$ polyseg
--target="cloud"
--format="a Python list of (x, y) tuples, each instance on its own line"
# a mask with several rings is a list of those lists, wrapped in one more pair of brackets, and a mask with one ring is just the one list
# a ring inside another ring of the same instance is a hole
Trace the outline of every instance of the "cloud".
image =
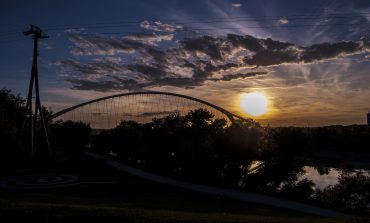
[(245, 44), (245, 47), (255, 51), (254, 56), (245, 57), (244, 61), (246, 64), (258, 66), (270, 66), (288, 63), (311, 63), (323, 61), (329, 59), (335, 59), (341, 56), (356, 54), (365, 52), (370, 49), (368, 39), (362, 39), (356, 42), (350, 41), (345, 41), (331, 44), (331, 43), (316, 44), (308, 47), (299, 46), (270, 39), (259, 40), (259, 42), (253, 41), (253, 44), (249, 46), (246, 44), (251, 44), (250, 40), (241, 38), (237, 44)]
[(71, 51), (72, 54), (76, 56), (91, 55), (113, 55), (121, 53), (132, 53), (141, 48), (147, 48), (150, 46), (142, 41), (132, 40), (133, 39), (118, 37), (109, 37), (97, 35), (85, 35), (75, 34), (77, 35), (72, 35), (68, 38), (74, 45)]
[(94, 61), (102, 62), (106, 62), (111, 63), (118, 64), (123, 62), (123, 59), (120, 57), (112, 57), (106, 56), (108, 57), (103, 57), (95, 58)]
[(145, 33), (134, 33), (124, 37), (127, 39), (137, 41), (150, 45), (158, 45), (156, 44), (162, 41), (169, 41), (173, 39), (174, 38), (174, 34), (163, 34)]
[(122, 63), (121, 59), (112, 58), (111, 56), (106, 58), (99, 58), (92, 62), (86, 63), (82, 63), (76, 60), (61, 60), (53, 64), (60, 67), (59, 73), (64, 77), (71, 79), (72, 78), (82, 79), (91, 81), (100, 79), (108, 76), (119, 75), (125, 75), (128, 71), (127, 66)]
[(249, 78), (260, 78), (270, 74), (273, 67), (290, 64), (311, 64), (340, 58), (350, 55), (363, 53), (368, 51), (370, 46), (368, 40), (364, 38), (357, 41), (345, 41), (334, 43), (324, 43), (307, 46), (301, 46), (268, 38), (264, 39), (246, 35), (238, 35), (232, 34), (217, 37), (205, 35), (184, 38), (168, 47), (158, 44), (159, 42), (173, 40), (174, 34), (142, 33), (137, 33), (122, 37), (111, 37), (92, 35), (71, 35), (70, 39), (73, 44), (70, 52), (76, 56), (100, 56), (91, 62), (83, 63), (76, 60), (63, 60), (56, 63), (60, 68), (60, 72), (67, 81), (73, 84), (73, 89), (103, 91), (126, 90), (140, 90), (154, 87), (171, 86), (187, 89), (201, 86), (208, 82), (241, 80)]
[(53, 49), (52, 45), (48, 43), (44, 42), (40, 42), (40, 46), (44, 48), (44, 49), (51, 50)]
[(67, 79), (67, 81), (75, 85), (73, 87), (72, 89), (79, 90), (91, 90), (105, 92), (115, 90), (123, 90), (130, 89), (129, 86), (130, 85), (123, 85), (114, 81), (102, 81), (96, 82), (88, 80), (74, 79)]
[(196, 53), (200, 52), (210, 57), (211, 59), (216, 60), (221, 60), (223, 56), (222, 53), (222, 45), (223, 41), (221, 41), (217, 38), (216, 38), (209, 36), (201, 36), (203, 37), (191, 38), (186, 38), (185, 40), (181, 41), (182, 48), (188, 52), (192, 53), (194, 57), (197, 57)]
[(243, 5), (240, 3), (233, 3), (232, 2), (231, 7), (235, 8), (239, 8)]
[(144, 112), (138, 115), (141, 116), (157, 116), (155, 117), (162, 116), (167, 116), (171, 114), (175, 114), (181, 112), (178, 110), (172, 110), (170, 111), (151, 112)]
[(284, 17), (279, 19), (279, 24), (284, 25), (284, 24), (288, 24), (289, 22), (290, 21), (286, 18)]
[(219, 79), (212, 79), (215, 81), (229, 81), (237, 79), (243, 79), (251, 77), (255, 77), (257, 76), (264, 75), (268, 74), (268, 72), (264, 72), (263, 71), (259, 72), (255, 72), (243, 73), (231, 74), (223, 77)]
[(183, 27), (179, 25), (164, 23), (163, 23), (159, 21), (149, 21), (145, 20), (140, 23), (140, 27), (144, 28), (144, 29), (156, 31), (163, 32), (174, 32), (179, 29), (182, 29)]
[(67, 28), (69, 29), (65, 29), (64, 32), (66, 34), (79, 34), (84, 32), (85, 31), (87, 30), (84, 28)]

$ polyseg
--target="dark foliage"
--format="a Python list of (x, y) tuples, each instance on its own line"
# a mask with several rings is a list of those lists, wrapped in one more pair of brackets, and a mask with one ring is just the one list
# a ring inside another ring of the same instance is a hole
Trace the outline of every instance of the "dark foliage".
[(370, 177), (360, 173), (349, 173), (343, 172), (339, 178), (338, 184), (328, 187), (323, 190), (318, 190), (316, 194), (316, 199), (334, 206), (347, 209), (361, 210), (365, 210), (369, 208), (370, 204)]
[(312, 150), (313, 141), (310, 130), (309, 128), (289, 127), (281, 127), (279, 128), (271, 128), (269, 135), (269, 141), (271, 146), (270, 148), (272, 151), (274, 156), (278, 156), (286, 158), (294, 156), (300, 155), (306, 151)]
[(25, 100), (18, 95), (12, 94), (10, 90), (5, 89), (1, 89), (0, 92), (0, 143), (1, 141), (0, 158), (1, 162), (12, 160), (16, 157), (21, 155), (22, 148), (24, 141), (20, 140), (22, 125), (25, 115)]
[(314, 183), (306, 178), (302, 180), (290, 181), (280, 187), (279, 192), (279, 196), (293, 200), (311, 200), (315, 191), (314, 188)]
[(190, 111), (185, 117), (175, 113), (163, 118), (155, 118), (152, 122), (145, 124), (141, 124), (131, 121), (123, 121), (114, 129), (109, 132), (103, 133), (95, 139), (93, 145), (94, 149), (102, 151), (98, 148), (109, 148), (121, 160), (140, 167), (172, 176), (193, 181), (236, 186), (243, 173), (240, 166), (245, 165), (252, 160), (257, 158), (263, 134), (263, 129), (254, 125), (256, 123), (236, 123), (229, 126), (225, 120), (221, 119), (214, 119), (213, 114), (206, 110), (202, 109)]
[(280, 196), (294, 200), (301, 200), (310, 199), (314, 191), (313, 182), (306, 179), (300, 180), (300, 176), (304, 175), (303, 165), (292, 160), (270, 160), (262, 163), (256, 168), (246, 174), (242, 179), (242, 183), (244, 187), (248, 190), (255, 191), (262, 193), (271, 195)]
[(57, 150), (66, 152), (67, 154), (72, 155), (79, 153), (89, 145), (90, 135), (91, 130), (90, 126), (85, 124), (81, 122), (76, 122), (68, 121), (64, 122), (58, 121), (50, 125), (50, 142), (52, 146), (53, 150)]
[(312, 134), (312, 141), (315, 143), (313, 149), (318, 150), (346, 151), (369, 152), (370, 144), (370, 127), (363, 125), (353, 125), (349, 126), (332, 126), (312, 128), (311, 130)]

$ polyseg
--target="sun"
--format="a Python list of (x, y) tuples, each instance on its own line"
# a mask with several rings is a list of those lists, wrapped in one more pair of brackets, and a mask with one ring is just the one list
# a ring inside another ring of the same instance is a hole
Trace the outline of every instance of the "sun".
[(240, 105), (243, 110), (244, 111), (250, 115), (255, 116), (260, 116), (264, 114), (268, 111), (268, 100), (266, 96), (259, 92), (252, 92), (246, 94), (241, 98)]

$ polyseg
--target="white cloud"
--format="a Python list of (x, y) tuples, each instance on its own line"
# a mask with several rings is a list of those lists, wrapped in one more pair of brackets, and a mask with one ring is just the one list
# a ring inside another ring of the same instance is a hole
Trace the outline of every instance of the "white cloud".
[(284, 17), (279, 19), (279, 24), (284, 25), (284, 24), (288, 24), (289, 22), (290, 21), (286, 18)]
[(163, 23), (159, 21), (149, 21), (145, 20), (140, 23), (140, 27), (144, 28), (145, 29), (156, 31), (169, 32), (173, 32), (179, 29), (182, 29), (183, 27), (179, 25), (164, 23)]
[(87, 30), (84, 28), (67, 28), (69, 29), (65, 29), (64, 32), (64, 33), (69, 34), (79, 34)]
[(53, 49), (52, 45), (51, 45), (48, 43), (44, 42), (40, 42), (40, 46), (41, 46), (45, 49), (49, 50)]
[(167, 34), (163, 35), (157, 34), (152, 34), (138, 33), (136, 34), (132, 34), (125, 37), (126, 38), (132, 40), (141, 42), (147, 44), (151, 45), (155, 45), (159, 42), (164, 41), (169, 41), (173, 39), (174, 35), (172, 34)]
[(234, 8), (239, 8), (243, 5), (240, 3), (233, 3), (230, 5)]
[(121, 57), (98, 57), (100, 58), (95, 58), (94, 61), (100, 62), (104, 62), (116, 64), (122, 63), (123, 61)]

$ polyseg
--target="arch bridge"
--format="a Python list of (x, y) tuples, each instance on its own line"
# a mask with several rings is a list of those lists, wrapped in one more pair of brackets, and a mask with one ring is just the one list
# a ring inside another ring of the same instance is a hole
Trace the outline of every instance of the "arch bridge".
[(248, 120), (230, 112), (225, 109), (206, 101), (189, 96), (174, 93), (154, 91), (150, 91), (148, 92), (133, 92), (117, 94), (99, 98), (76, 105), (60, 111), (52, 115), (53, 120), (59, 119), (65, 121), (69, 120), (82, 122), (90, 125), (94, 129), (111, 129), (115, 127), (123, 120), (130, 120), (142, 123), (150, 122), (154, 118), (158, 118), (166, 116), (172, 113), (178, 113), (181, 115), (185, 115), (192, 110), (202, 108), (212, 112), (216, 118), (223, 118), (231, 123), (237, 120)]

